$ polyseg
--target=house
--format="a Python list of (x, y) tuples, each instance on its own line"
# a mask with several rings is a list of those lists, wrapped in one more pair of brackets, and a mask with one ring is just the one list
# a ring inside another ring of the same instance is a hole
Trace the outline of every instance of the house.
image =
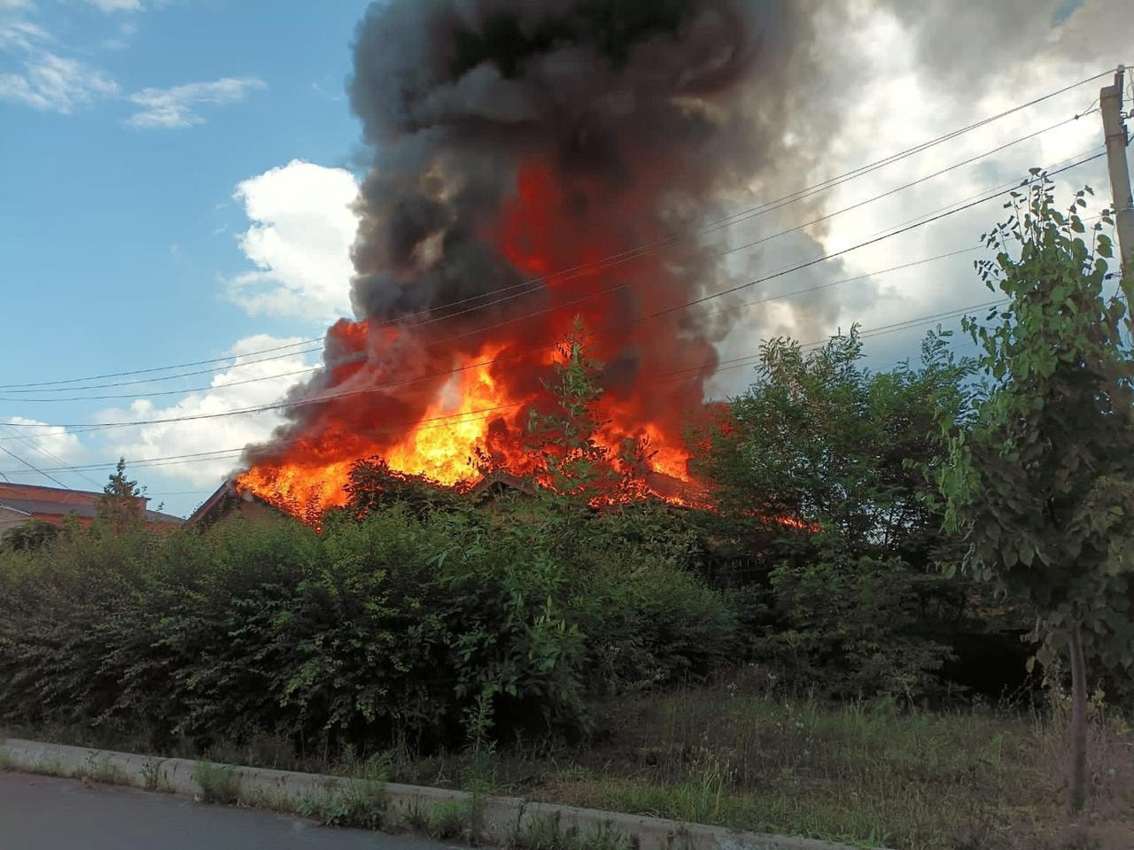
[(231, 515), (254, 519), (265, 518), (271, 516), (280, 516), (283, 512), (250, 490), (238, 490), (232, 480), (225, 480), (185, 521), (186, 525), (193, 527), (206, 528), (220, 519)]
[[(99, 500), (104, 494), (100, 491), (83, 491), (33, 485), (0, 482), (0, 533), (33, 520), (38, 520), (57, 525), (62, 524), (67, 517), (74, 517), (82, 524), (88, 524), (97, 516)], [(143, 513), (147, 525), (175, 527), (183, 522), (179, 517), (147, 509), (147, 497), (137, 497), (138, 510)]]

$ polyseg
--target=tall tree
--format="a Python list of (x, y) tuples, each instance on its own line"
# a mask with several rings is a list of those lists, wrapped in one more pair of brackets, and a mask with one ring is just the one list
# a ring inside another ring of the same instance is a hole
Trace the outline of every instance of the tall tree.
[(955, 420), (965, 415), (968, 400), (963, 384), (973, 367), (950, 353), (947, 334), (930, 333), (923, 342), (921, 364), (902, 363), (890, 371), (875, 373), (863, 367), (862, 343), (856, 327), (847, 335), (836, 336), (817, 349), (806, 353), (797, 342), (779, 338), (764, 342), (754, 384), (731, 402), (731, 416), (720, 425), (711, 425), (705, 450), (694, 458), (696, 469), (714, 482), (723, 508), (737, 514), (769, 518), (795, 517), (823, 528), (825, 536), (852, 553), (902, 558), (921, 570), (929, 564), (940, 541), (938, 507), (924, 496), (934, 491), (933, 476), (948, 455), (948, 445), (936, 426), (940, 418)]
[(97, 510), (99, 519), (107, 523), (117, 531), (143, 521), (145, 508), (144, 488), (140, 487), (136, 481), (129, 479), (126, 473), (126, 463), (124, 458), (120, 458), (113, 473), (109, 477), (99, 501)]
[(1034, 606), (1048, 647), (1068, 651), (1072, 682), (1069, 808), (1079, 812), (1086, 798), (1086, 652), (1127, 668), (1134, 662), (1134, 578), (1128, 544), (1134, 531), (1134, 361), (1120, 331), (1124, 305), (1103, 295), (1112, 243), (1097, 223), (1092, 246), (1087, 244), (1080, 210), (1086, 206), (1085, 190), (1078, 192), (1067, 215), (1055, 208), (1053, 183), (1036, 170), (1028, 186), (1013, 194), (1009, 217), (984, 238), (996, 259), (978, 261), (977, 268), (987, 286), (1008, 296), (1007, 306), (990, 314), (985, 325), (969, 318), (964, 325), (978, 347), (987, 391), (977, 401), (974, 425), (954, 438), (951, 461), (940, 477), (950, 527), (963, 533), (968, 546), (963, 566)]

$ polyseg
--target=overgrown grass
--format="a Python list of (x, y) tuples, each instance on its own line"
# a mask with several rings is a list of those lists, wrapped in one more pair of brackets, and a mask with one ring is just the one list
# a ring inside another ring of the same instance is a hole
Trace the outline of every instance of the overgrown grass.
[(355, 765), (350, 765), (345, 779), (326, 791), (300, 801), (298, 809), (300, 814), (314, 819), (327, 826), (380, 829), (386, 821), (387, 802), (384, 785), (389, 779), (389, 764), (385, 758), (377, 757)]
[(594, 829), (581, 833), (573, 827), (564, 828), (561, 823), (561, 819), (555, 814), (532, 819), (514, 840), (510, 846), (516, 850), (632, 850), (634, 845), (629, 836), (617, 830), (609, 823), (605, 823)]
[(193, 779), (201, 789), (201, 801), (208, 803), (216, 803), (230, 805), (237, 803), (240, 798), (240, 778), (232, 767), (202, 761), (195, 765), (192, 774)]
[[(1134, 736), (1124, 722), (1095, 705), (1092, 721), (1090, 810), (1081, 822), (1070, 825), (1064, 816), (1063, 787), (1066, 719), (1062, 705), (1045, 714), (973, 709), (942, 712), (903, 710), (884, 702), (832, 705), (806, 699), (784, 699), (765, 694), (742, 677), (715, 686), (621, 699), (605, 706), (607, 733), (588, 745), (515, 744), (493, 753), (443, 753), (420, 759), (402, 747), (367, 758), (333, 758), (325, 752), (297, 754), (282, 740), (212, 748), (209, 757), (280, 768), (335, 773), (418, 784), (465, 788), (481, 796), (492, 793), (767, 832), (793, 834), (860, 845), (919, 850), (1127, 850), (1134, 845)], [(444, 840), (466, 840), (477, 832), (475, 802), (408, 814), (406, 826)], [(607, 847), (599, 837), (573, 835), (549, 823), (532, 825), (517, 838), (517, 846), (542, 850)], [(326, 823), (381, 824), (381, 805), (337, 797), (308, 812)], [(615, 835), (600, 838), (616, 849)]]

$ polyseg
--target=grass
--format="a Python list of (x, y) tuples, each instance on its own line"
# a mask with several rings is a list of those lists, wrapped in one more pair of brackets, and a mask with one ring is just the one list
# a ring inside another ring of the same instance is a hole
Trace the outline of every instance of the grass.
[(629, 837), (616, 829), (609, 823), (605, 823), (595, 829), (582, 834), (574, 828), (563, 829), (560, 818), (555, 814), (532, 819), (511, 844), (517, 850), (631, 850), (634, 846)]
[[(1046, 714), (976, 709), (949, 711), (900, 710), (891, 703), (828, 705), (813, 700), (777, 698), (740, 678), (714, 686), (620, 700), (604, 708), (606, 734), (585, 747), (517, 742), (492, 754), (439, 754), (419, 759), (402, 748), (366, 760), (330, 757), (325, 753), (296, 754), (285, 740), (264, 736), (241, 745), (211, 748), (208, 758), (269, 767), (367, 777), (425, 785), (466, 788), (478, 799), (490, 793), (767, 832), (913, 850), (1128, 850), (1134, 843), (1134, 736), (1121, 719), (1096, 708), (1092, 724), (1090, 809), (1079, 822), (1069, 823), (1064, 813), (1065, 706)], [(443, 839), (469, 838), (477, 831), (475, 805), (439, 806), (406, 818), (409, 826)], [(309, 813), (327, 823), (381, 824), (382, 806), (364, 798), (341, 797), (310, 801)], [(576, 836), (547, 823), (517, 837), (517, 846), (539, 850), (573, 850), (577, 847), (619, 848), (614, 837)]]
[(200, 761), (194, 767), (192, 774), (193, 779), (201, 789), (200, 797), (203, 802), (230, 805), (236, 804), (240, 799), (240, 778), (232, 767), (220, 765), (205, 761)]
[(389, 780), (389, 764), (384, 758), (374, 758), (351, 767), (348, 777), (320, 794), (300, 801), (297, 811), (304, 816), (310, 817), (327, 826), (380, 829), (386, 821), (387, 801), (383, 785)]

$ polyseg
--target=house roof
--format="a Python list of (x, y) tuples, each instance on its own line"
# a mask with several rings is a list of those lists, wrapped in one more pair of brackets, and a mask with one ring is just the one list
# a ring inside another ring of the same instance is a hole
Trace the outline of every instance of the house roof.
[[(104, 495), (101, 491), (86, 491), (4, 482), (0, 482), (0, 506), (34, 516), (61, 517), (72, 515), (87, 519), (96, 517), (100, 498)], [(145, 509), (145, 521), (156, 523), (182, 523), (181, 518), (161, 512)], [(146, 497), (137, 497), (142, 507), (149, 501)]]
[(194, 511), (185, 521), (186, 525), (193, 526), (210, 524), (220, 518), (240, 501), (257, 503), (270, 507), (274, 510), (279, 509), (249, 490), (242, 491), (237, 489), (232, 479), (225, 481), (203, 502)]

